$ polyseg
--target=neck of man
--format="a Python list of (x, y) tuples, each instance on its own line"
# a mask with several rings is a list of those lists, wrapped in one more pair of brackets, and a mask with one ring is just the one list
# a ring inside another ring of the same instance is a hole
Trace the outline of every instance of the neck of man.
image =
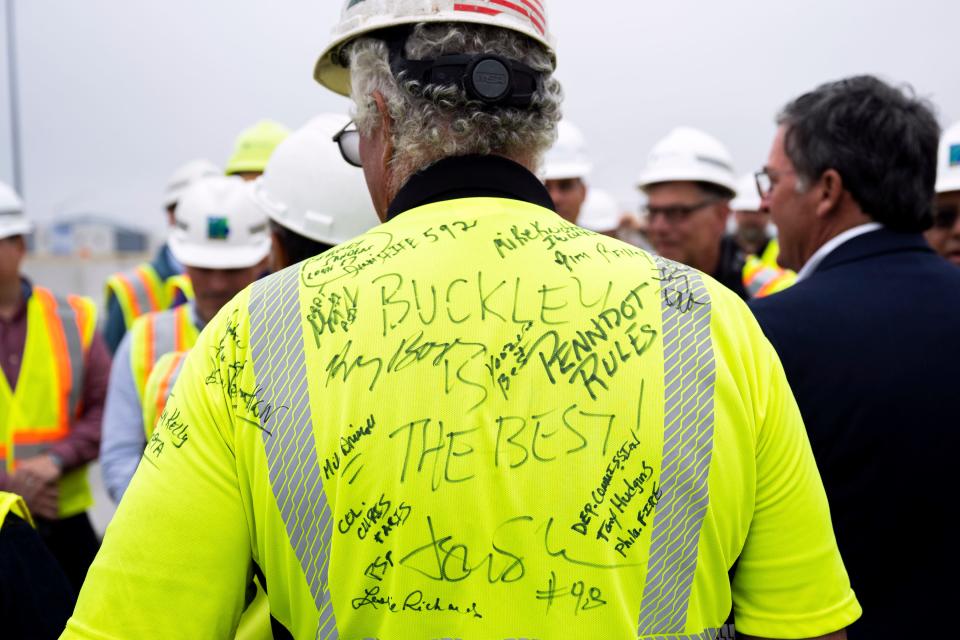
[(713, 276), (717, 274), (720, 270), (721, 248), (721, 244), (717, 243), (708, 250), (698, 255), (696, 260), (691, 261), (691, 266), (706, 274)]
[(769, 240), (769, 238), (765, 235), (758, 237), (746, 237), (738, 234), (736, 238), (738, 245), (748, 254), (759, 255), (762, 249), (765, 247)]
[(858, 205), (850, 205), (843, 208), (834, 215), (824, 218), (811, 237), (811, 241), (804, 256), (803, 264), (806, 264), (816, 251), (837, 236), (851, 229), (874, 221), (873, 219), (861, 211)]
[(7, 319), (12, 318), (19, 308), (22, 301), (22, 283), (18, 276), (17, 278), (0, 283), (0, 317)]

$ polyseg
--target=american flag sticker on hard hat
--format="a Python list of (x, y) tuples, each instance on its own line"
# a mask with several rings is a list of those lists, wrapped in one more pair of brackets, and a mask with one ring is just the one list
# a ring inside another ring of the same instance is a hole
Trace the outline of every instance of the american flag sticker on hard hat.
[(949, 151), (949, 166), (953, 167), (956, 166), (960, 166), (960, 144), (955, 144), (950, 146)]
[(458, 11), (478, 13), (493, 16), (504, 14), (520, 17), (529, 21), (541, 35), (545, 35), (546, 19), (544, 13), (544, 8), (541, 0), (474, 0), (467, 2), (458, 2), (454, 4), (454, 10)]

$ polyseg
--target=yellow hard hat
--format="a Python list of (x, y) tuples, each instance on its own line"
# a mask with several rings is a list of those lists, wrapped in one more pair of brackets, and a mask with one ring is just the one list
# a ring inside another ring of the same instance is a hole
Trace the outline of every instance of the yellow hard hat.
[(286, 138), (290, 132), (284, 125), (268, 120), (263, 120), (240, 133), (235, 142), (234, 152), (226, 164), (225, 173), (229, 175), (244, 172), (262, 172), (266, 166), (268, 161), (276, 146)]

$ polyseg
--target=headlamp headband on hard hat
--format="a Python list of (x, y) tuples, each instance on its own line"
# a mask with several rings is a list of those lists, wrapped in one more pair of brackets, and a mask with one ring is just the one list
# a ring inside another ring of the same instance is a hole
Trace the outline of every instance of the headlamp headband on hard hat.
[(411, 29), (390, 29), (381, 35), (389, 47), (391, 72), (399, 81), (403, 73), (403, 81), (414, 81), (418, 86), (437, 85), (452, 85), (462, 88), (470, 99), (479, 101), (489, 106), (529, 108), (542, 81), (542, 74), (521, 62), (490, 53), (444, 55), (431, 59), (410, 60), (405, 57), (404, 48)]

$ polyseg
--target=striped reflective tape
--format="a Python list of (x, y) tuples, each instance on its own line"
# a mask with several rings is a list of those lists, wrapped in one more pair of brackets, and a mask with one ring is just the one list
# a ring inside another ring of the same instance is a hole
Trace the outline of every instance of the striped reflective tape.
[(657, 263), (661, 285), (664, 362), (664, 439), (661, 468), (661, 497), (654, 519), (646, 582), (639, 616), (638, 633), (642, 638), (713, 638), (709, 635), (677, 636), (684, 630), (696, 563), (700, 531), (709, 501), (707, 479), (713, 446), (715, 361), (710, 329), (711, 302), (701, 275), (689, 267), (658, 258)]
[(339, 638), (328, 583), (328, 575), (332, 529), (332, 516), (320, 479), (320, 468), (313, 436), (299, 298), (300, 269), (290, 268), (270, 278), (257, 281), (252, 288), (249, 305), (251, 323), (250, 338), (254, 370), (259, 390), (258, 399), (273, 406), (287, 408), (274, 414), (268, 430), (263, 429), (262, 434), (272, 489), (291, 544), (302, 568), (319, 612), (317, 639)]
[(81, 398), (84, 370), (84, 363), (83, 344), (76, 312), (66, 299), (55, 296), (56, 314), (63, 329), (70, 369), (71, 388), (68, 401), (69, 421), (75, 415)]

